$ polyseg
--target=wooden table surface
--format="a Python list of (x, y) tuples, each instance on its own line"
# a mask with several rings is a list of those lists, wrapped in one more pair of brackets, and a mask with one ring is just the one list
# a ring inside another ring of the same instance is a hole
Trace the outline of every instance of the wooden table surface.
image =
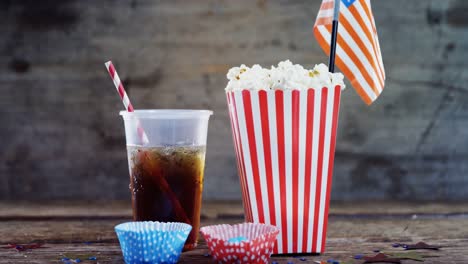
[[(306, 256), (302, 259), (296, 257), (274, 256), (272, 260), (281, 263), (310, 263), (332, 259), (349, 263), (361, 263), (364, 261), (351, 258), (357, 254), (373, 255), (373, 249), (388, 252), (399, 252), (403, 249), (391, 247), (393, 243), (415, 243), (421, 241), (442, 246), (439, 251), (417, 251), (426, 257), (423, 263), (468, 263), (468, 203), (450, 204), (410, 204), (388, 203), (362, 203), (357, 202), (344, 204), (332, 203), (331, 208), (326, 253), (319, 256)], [(41, 204), (23, 203), (5, 203), (0, 203), (0, 245), (4, 246), (10, 243), (22, 243), (41, 242), (45, 243), (42, 248), (23, 251), (0, 248), (0, 263), (64, 263), (60, 260), (65, 256), (80, 256), (83, 260), (88, 256), (95, 256), (97, 261), (86, 260), (81, 263), (124, 263), (121, 252), (113, 227), (118, 223), (130, 220), (131, 212), (128, 202), (70, 203)], [(203, 204), (202, 225), (208, 225), (220, 223), (238, 223), (243, 221), (242, 206), (236, 202), (212, 202)], [(180, 263), (211, 263), (210, 257), (203, 256), (209, 251), (202, 240), (197, 249), (182, 254)], [(405, 259), (402, 263), (422, 263)]]

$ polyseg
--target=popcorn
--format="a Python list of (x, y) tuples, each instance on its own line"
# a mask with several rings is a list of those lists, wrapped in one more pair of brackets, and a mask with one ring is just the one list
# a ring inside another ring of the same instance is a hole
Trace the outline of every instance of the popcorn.
[(339, 85), (344, 89), (343, 75), (340, 73), (330, 73), (327, 66), (323, 64), (316, 65), (311, 71), (298, 64), (293, 64), (290, 60), (279, 62), (277, 67), (273, 66), (269, 69), (263, 68), (258, 64), (254, 65), (250, 68), (243, 64), (239, 67), (234, 67), (229, 70), (227, 76), (229, 82), (225, 91), (230, 91), (246, 89), (251, 90), (291, 90), (295, 89), (299, 90), (313, 88), (332, 87)]

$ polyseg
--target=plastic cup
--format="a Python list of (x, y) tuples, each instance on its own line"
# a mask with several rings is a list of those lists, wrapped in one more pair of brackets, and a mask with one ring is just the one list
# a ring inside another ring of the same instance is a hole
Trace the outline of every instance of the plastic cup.
[[(120, 114), (124, 120), (130, 176), (130, 190), (132, 198), (133, 217), (134, 221), (182, 222), (192, 225), (192, 230), (184, 246), (185, 251), (197, 246), (197, 237), (199, 230), (206, 146), (208, 122), (212, 112), (207, 110), (169, 110), (137, 110), (133, 112), (121, 111)], [(140, 131), (142, 127), (149, 142), (143, 142)]]
[(281, 229), (273, 254), (312, 253), (322, 253), (325, 249), (328, 214), (332, 180), (337, 125), (341, 92), (341, 86), (336, 87), (301, 90), (264, 90), (260, 91), (246, 90), (228, 92), (227, 97), (243, 199), (244, 209), (247, 221), (275, 225)]

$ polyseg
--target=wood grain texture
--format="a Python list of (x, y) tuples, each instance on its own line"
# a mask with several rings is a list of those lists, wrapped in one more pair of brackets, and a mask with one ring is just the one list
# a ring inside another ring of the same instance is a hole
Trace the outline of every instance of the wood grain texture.
[[(279, 263), (313, 263), (313, 261), (333, 259), (355, 264), (363, 262), (351, 259), (358, 254), (372, 255), (374, 249), (386, 252), (401, 252), (402, 248), (393, 248), (392, 243), (414, 243), (422, 241), (443, 247), (438, 251), (417, 251), (425, 257), (424, 264), (468, 263), (468, 220), (465, 215), (467, 207), (460, 204), (392, 204), (368, 203), (360, 205), (358, 210), (355, 203), (342, 203), (332, 207), (333, 211), (329, 223), (326, 252), (319, 256), (305, 256), (305, 261), (289, 256), (274, 256), (273, 260)], [(123, 203), (111, 203), (98, 213), (96, 209), (103, 208), (102, 203), (44, 204), (39, 208), (36, 204), (24, 203), (16, 207), (22, 208), (23, 214), (19, 215), (14, 203), (1, 203), (0, 208), (4, 216), (9, 215), (14, 217), (10, 220), (0, 219), (0, 247), (9, 243), (22, 243), (41, 242), (45, 243), (43, 248), (20, 252), (13, 249), (0, 249), (0, 263), (63, 263), (59, 260), (65, 256), (88, 255), (96, 256), (99, 263), (124, 263), (118, 241), (113, 229), (116, 224), (129, 220), (128, 206)], [(224, 223), (232, 224), (242, 222), (242, 214), (235, 216), (239, 203), (206, 203), (205, 211), (212, 211), (211, 216), (202, 218), (202, 226)], [(196, 250), (183, 253), (179, 263), (211, 263), (210, 258), (203, 255), (209, 252), (205, 244), (202, 240)], [(410, 215), (415, 214), (432, 215), (424, 219), (409, 217), (401, 217), (397, 214), (402, 212)], [(34, 212), (52, 218), (47, 220), (34, 219)], [(463, 212), (465, 216), (447, 217), (444, 213)], [(441, 214), (434, 213), (437, 208), (444, 208)], [(417, 263), (405, 259), (402, 264)], [(65, 219), (71, 215), (76, 215), (77, 219)], [(108, 218), (122, 215), (120, 219)], [(338, 216), (346, 213), (346, 218)], [(90, 261), (85, 261), (82, 263), (97, 263)], [(369, 213), (375, 213), (370, 218)], [(230, 212), (231, 216), (225, 217)]]
[[(103, 64), (108, 58), (113, 60), (136, 108), (190, 108), (214, 110), (209, 131), (204, 198), (209, 199), (241, 199), (224, 91), (226, 70), (235, 65), (259, 63), (268, 66), (285, 59), (308, 66), (327, 60), (312, 36), (312, 28), (320, 1), (229, 1), (201, 0), (189, 1), (111, 0), (95, 1), (8, 1), (0, 1), (0, 108), (0, 136), (2, 145), (0, 153), (0, 199), (23, 200), (78, 199), (85, 200), (129, 199), (128, 180), (123, 125), (118, 113), (122, 106)], [(374, 105), (368, 108), (351, 88), (344, 93), (339, 123), (332, 199), (467, 200), (468, 120), (467, 58), (468, 54), (468, 21), (464, 12), (468, 7), (465, 0), (394, 0), (390, 1), (376, 0), (372, 2), (387, 74), (386, 88), (381, 97)]]

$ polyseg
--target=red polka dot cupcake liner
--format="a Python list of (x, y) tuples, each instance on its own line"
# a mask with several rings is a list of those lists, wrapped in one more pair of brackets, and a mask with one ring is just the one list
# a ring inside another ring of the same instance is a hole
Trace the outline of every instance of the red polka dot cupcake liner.
[(200, 231), (204, 237), (213, 259), (219, 263), (251, 264), (262, 263), (269, 263), (270, 258), (280, 230), (275, 226), (257, 223), (241, 223), (243, 224), (231, 225), (224, 224), (202, 227)]

